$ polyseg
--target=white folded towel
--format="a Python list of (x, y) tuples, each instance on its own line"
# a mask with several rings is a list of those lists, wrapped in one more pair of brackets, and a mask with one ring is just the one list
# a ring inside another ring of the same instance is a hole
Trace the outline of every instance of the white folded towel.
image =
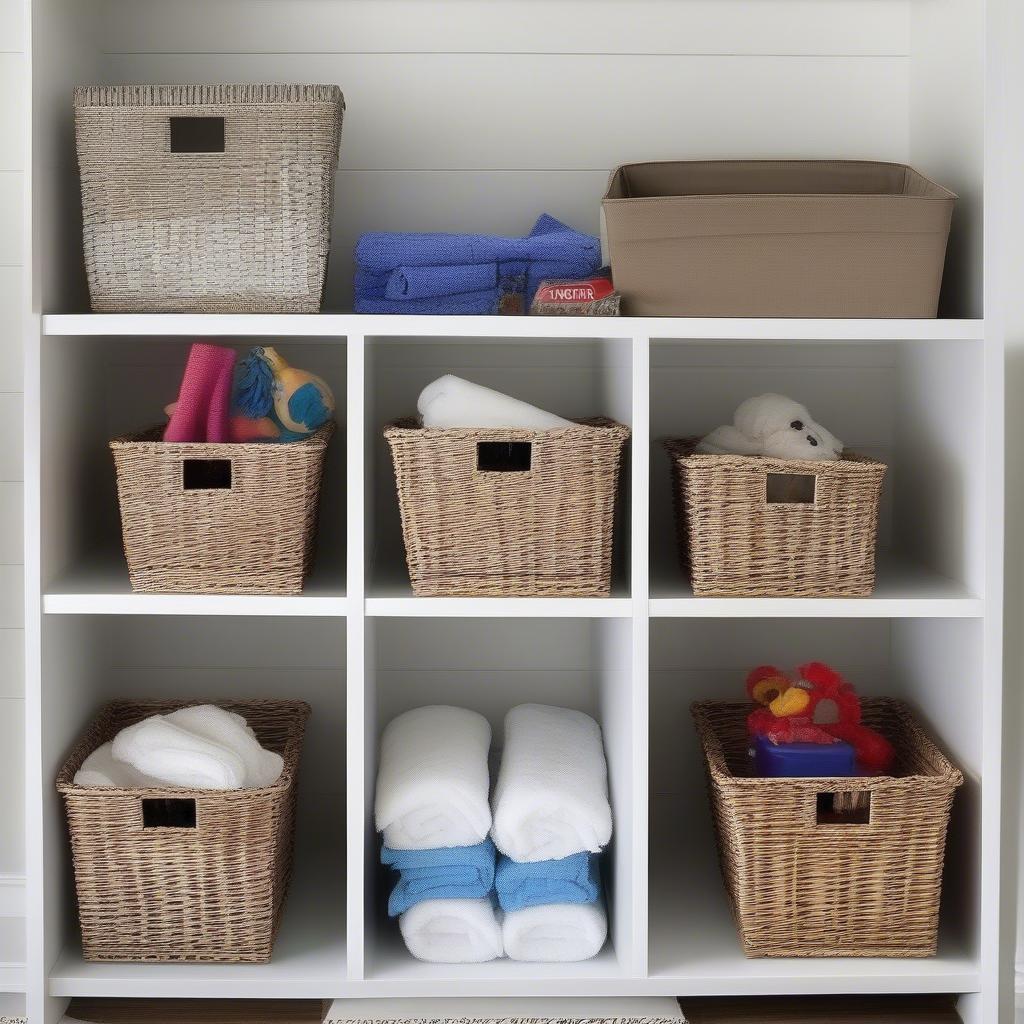
[(166, 720), (188, 730), (202, 738), (224, 746), (239, 756), (245, 765), (245, 788), (260, 788), (269, 786), (276, 782), (284, 768), (282, 755), (262, 747), (242, 716), (213, 705), (199, 705), (184, 708), (167, 715)]
[(607, 914), (602, 902), (591, 904), (559, 904), (535, 906), (505, 914), (502, 926), (502, 938), (505, 954), (512, 960), (536, 962), (575, 962), (592, 958), (603, 948), (607, 934)]
[(493, 799), (493, 840), (500, 851), (516, 861), (529, 862), (559, 859), (584, 851), (597, 852), (609, 842), (612, 832), (612, 817), (608, 794), (607, 769), (600, 728), (591, 717), (579, 711), (536, 704), (523, 704), (507, 712), (504, 725), (504, 748)]
[(115, 760), (112, 753), (112, 742), (107, 742), (91, 753), (74, 776), (74, 785), (90, 787), (111, 787), (123, 789), (148, 788), (152, 787), (161, 788), (169, 784), (147, 776), (125, 763)]
[(425, 427), (444, 428), (501, 427), (537, 430), (562, 429), (575, 426), (573, 422), (496, 391), (452, 375), (445, 375), (427, 385), (420, 394), (417, 405)]
[(124, 729), (114, 739), (112, 749), (114, 758), (129, 765), (138, 771), (172, 785), (197, 789), (239, 789), (247, 786), (246, 763), (238, 754), (221, 744), (204, 738), (170, 721), (165, 717), (157, 714)]
[(392, 720), (383, 731), (376, 788), (375, 816), (377, 830), (383, 832), (385, 844), (394, 849), (429, 849), (476, 845), (485, 839), (490, 828), (488, 753), (491, 736), (490, 725), (482, 715), (466, 709), (447, 706), (426, 706), (406, 712)]
[(461, 964), (487, 962), (502, 956), (502, 932), (498, 913), (489, 898), (475, 899), (443, 899), (423, 901), (413, 906), (399, 917), (400, 932), (410, 953), (418, 959), (435, 963)]

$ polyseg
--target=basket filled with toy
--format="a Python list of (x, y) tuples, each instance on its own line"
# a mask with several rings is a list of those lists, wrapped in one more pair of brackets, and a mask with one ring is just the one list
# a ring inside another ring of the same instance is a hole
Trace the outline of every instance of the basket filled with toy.
[(905, 703), (887, 698), (860, 698), (838, 672), (821, 662), (811, 662), (788, 674), (770, 665), (754, 669), (747, 677), (748, 700), (695, 702), (692, 712), (703, 753), (723, 875), (745, 955), (752, 957), (797, 957), (854, 956), (925, 957), (935, 954), (947, 828), (954, 794), (963, 781), (961, 773), (923, 731)]

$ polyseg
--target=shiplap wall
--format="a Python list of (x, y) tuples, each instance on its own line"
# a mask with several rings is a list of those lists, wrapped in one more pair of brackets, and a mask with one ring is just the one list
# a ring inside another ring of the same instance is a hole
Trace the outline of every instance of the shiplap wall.
[(0, 830), (0, 916), (23, 913), (24, 841), (24, 691), (23, 600), (22, 341), (21, 337), (24, 137), (23, 79), (24, 43), (22, 0), (0, 0), (0, 806), (3, 810), (3, 826)]

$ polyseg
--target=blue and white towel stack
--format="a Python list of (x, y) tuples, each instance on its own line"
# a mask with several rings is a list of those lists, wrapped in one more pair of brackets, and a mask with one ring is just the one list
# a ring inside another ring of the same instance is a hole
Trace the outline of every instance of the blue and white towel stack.
[(612, 829), (605, 758), (598, 724), (580, 711), (525, 704), (510, 711), (505, 719), (505, 744), (495, 792), (492, 824), (487, 759), (491, 730), (484, 717), (464, 709), (443, 706), (421, 707), (397, 717), (383, 732), (376, 798), (376, 825), (385, 838), (380, 860), (400, 875), (389, 898), (388, 915), (398, 918), (403, 938), (412, 955), (430, 962), (479, 963), (505, 955), (521, 961), (573, 961), (591, 958), (602, 948), (608, 931), (596, 855), (609, 841)]
[(496, 314), (511, 306), (527, 311), (541, 281), (551, 278), (580, 279), (594, 275), (601, 267), (600, 240), (574, 230), (544, 213), (526, 238), (462, 234), (373, 232), (360, 236), (355, 251), (355, 312), (373, 314), (431, 314), (478, 315)]
[(607, 917), (601, 891), (598, 856), (612, 836), (612, 815), (608, 795), (607, 770), (600, 728), (590, 716), (575, 710), (528, 703), (512, 709), (504, 721), (505, 742), (494, 795), (492, 836), (500, 854), (496, 874), (496, 889), (503, 916), (502, 928), (504, 953), (513, 960), (577, 962), (595, 956), (603, 946), (607, 935)]
[(399, 919), (401, 933), (409, 951), (420, 960), (447, 963), (480, 963), (502, 956), (502, 935), (492, 894), (496, 852), (488, 837), (491, 821), (488, 760), (491, 732), (488, 721), (476, 712), (450, 706), (429, 706), (410, 710), (391, 721), (382, 735), (375, 807), (376, 828), (383, 834), (382, 862), (400, 873), (389, 901), (389, 914)]

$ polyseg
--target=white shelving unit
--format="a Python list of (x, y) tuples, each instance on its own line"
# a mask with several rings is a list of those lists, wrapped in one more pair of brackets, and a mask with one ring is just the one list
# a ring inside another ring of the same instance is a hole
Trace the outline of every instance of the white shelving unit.
[[(27, 1001), (31, 1024), (57, 1024), (72, 996), (386, 998), (647, 996), (954, 992), (966, 1024), (995, 1024), (1009, 992), (1000, 968), (1002, 464), (1002, 331), (996, 282), (1001, 201), (999, 48), (1005, 0), (556, 0), (537, 8), (510, 0), (27, 0), (31, 31), (26, 320), (26, 613)], [(910, 162), (959, 193), (940, 320), (587, 319), (367, 317), (348, 314), (353, 239), (368, 228), (524, 231), (542, 209), (595, 233), (606, 171), (625, 160), (718, 155), (859, 156)], [(927, 959), (745, 960), (720, 885), (689, 703), (738, 691), (750, 665), (814, 658), (838, 663), (863, 691), (908, 699), (965, 772), (950, 831), (938, 956)], [(348, 101), (325, 313), (317, 316), (89, 315), (83, 277), (70, 96), (74, 83), (317, 79), (342, 84)], [(52, 782), (69, 746), (101, 701), (116, 696), (282, 695), (304, 697), (314, 707), (302, 769), (296, 874), (275, 956), (269, 965), (95, 964), (81, 958), (62, 811)], [(384, 891), (371, 815), (378, 735), (388, 718), (419, 703), (465, 703), (499, 724), (507, 708), (528, 699), (590, 711), (604, 726), (617, 831), (606, 870), (612, 934), (604, 952), (587, 964), (440, 966), (413, 961), (382, 913)], [(266, 337), (333, 384), (341, 427), (329, 453), (316, 575), (301, 597), (133, 595), (123, 563), (107, 438), (149, 423), (174, 393), (189, 342), (211, 336), (244, 346)], [(412, 409), (420, 387), (449, 370), (574, 416), (609, 414), (633, 428), (609, 599), (415, 599), (406, 579), (393, 479), (381, 427)], [(703, 432), (757, 390), (782, 390), (806, 402), (850, 445), (887, 461), (877, 593), (859, 600), (696, 599), (677, 569), (663, 437)]]

